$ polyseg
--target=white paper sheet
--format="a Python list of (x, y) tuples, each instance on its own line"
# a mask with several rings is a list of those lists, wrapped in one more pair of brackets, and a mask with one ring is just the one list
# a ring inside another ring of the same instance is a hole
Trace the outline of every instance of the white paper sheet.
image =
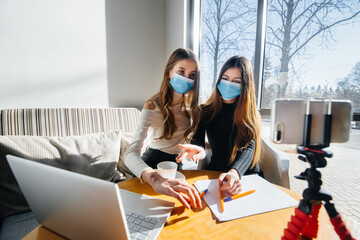
[[(204, 199), (219, 221), (227, 221), (248, 216), (262, 213), (281, 209), (299, 205), (297, 201), (281, 190), (266, 180), (256, 175), (250, 175), (241, 177), (242, 191), (240, 192), (245, 192), (251, 190), (256, 190), (254, 193), (228, 202), (224, 202), (224, 213), (221, 212), (220, 202), (217, 179), (209, 180), (203, 180), (195, 182), (195, 186), (199, 192), (203, 192), (206, 188), (209, 191), (205, 194)], [(227, 193), (223, 191), (223, 198), (228, 197)]]

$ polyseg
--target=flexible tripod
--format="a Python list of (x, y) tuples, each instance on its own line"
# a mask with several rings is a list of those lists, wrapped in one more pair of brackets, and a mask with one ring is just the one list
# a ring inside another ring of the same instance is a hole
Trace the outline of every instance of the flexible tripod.
[(322, 182), (320, 173), (316, 168), (324, 168), (327, 163), (325, 157), (331, 158), (333, 153), (322, 149), (329, 146), (330, 142), (331, 120), (331, 115), (325, 115), (324, 134), (324, 143), (320, 146), (310, 146), (310, 137), (311, 115), (305, 115), (304, 145), (309, 147), (297, 147), (297, 152), (305, 156), (299, 155), (300, 160), (310, 163), (310, 168), (308, 168), (298, 176), (295, 177), (299, 179), (307, 180), (309, 186), (303, 192), (303, 197), (295, 211), (295, 215), (293, 215), (286, 229), (284, 229), (284, 234), (281, 239), (284, 240), (309, 239), (317, 238), (318, 230), (319, 226), (318, 221), (319, 212), (322, 204), (323, 204), (330, 218), (330, 220), (336, 232), (341, 240), (355, 240), (347, 229), (339, 214), (336, 210), (334, 204), (330, 202), (332, 200), (332, 196), (321, 189)]

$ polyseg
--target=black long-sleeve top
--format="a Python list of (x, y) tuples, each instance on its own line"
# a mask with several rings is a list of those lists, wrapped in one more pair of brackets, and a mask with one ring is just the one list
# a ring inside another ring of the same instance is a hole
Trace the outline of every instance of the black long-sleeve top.
[(259, 173), (260, 169), (258, 165), (250, 170), (249, 168), (252, 162), (255, 150), (255, 142), (253, 141), (248, 144), (242, 151), (238, 152), (234, 161), (230, 164), (230, 159), (233, 147), (235, 137), (231, 134), (236, 132), (235, 126), (233, 129), (233, 123), (235, 107), (235, 103), (229, 104), (223, 103), (222, 108), (212, 121), (206, 124), (203, 115), (200, 121), (198, 128), (191, 142), (193, 144), (200, 146), (205, 147), (205, 132), (207, 135), (212, 152), (210, 163), (205, 169), (210, 170), (226, 172), (233, 168), (236, 169), (241, 177), (245, 174), (255, 173)]

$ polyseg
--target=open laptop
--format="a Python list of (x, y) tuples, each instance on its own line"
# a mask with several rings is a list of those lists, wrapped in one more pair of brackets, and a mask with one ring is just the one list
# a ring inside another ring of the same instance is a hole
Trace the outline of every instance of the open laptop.
[(156, 239), (174, 207), (174, 203), (159, 199), (119, 189), (117, 184), (103, 180), (91, 177), (13, 156), (7, 155), (8, 162), (24, 195), (38, 222), (47, 228), (69, 239)]

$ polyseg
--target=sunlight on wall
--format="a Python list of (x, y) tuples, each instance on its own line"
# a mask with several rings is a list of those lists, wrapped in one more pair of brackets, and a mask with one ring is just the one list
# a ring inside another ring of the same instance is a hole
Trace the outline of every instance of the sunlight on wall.
[(11, 0), (5, 0), (1, 2), (0, 15), (0, 31), (3, 35), (0, 39), (0, 108), (60, 107), (108, 107), (107, 80), (105, 12), (105, 1), (89, 0), (35, 0), (31, 1)]

